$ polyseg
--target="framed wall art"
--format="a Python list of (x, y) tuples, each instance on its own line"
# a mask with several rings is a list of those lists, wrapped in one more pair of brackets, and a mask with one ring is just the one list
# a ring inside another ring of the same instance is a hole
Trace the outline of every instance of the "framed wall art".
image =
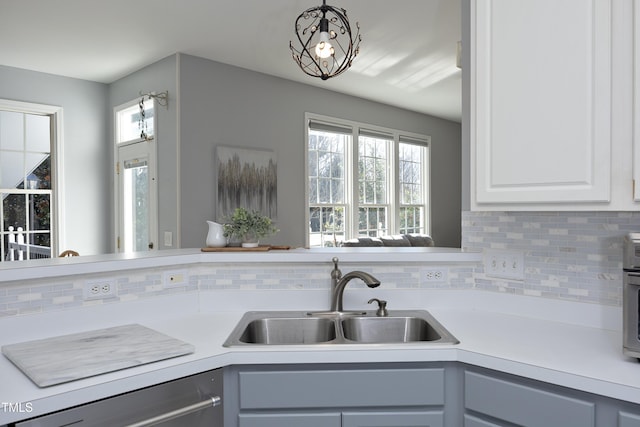
[(222, 220), (231, 216), (237, 207), (243, 207), (250, 211), (254, 210), (258, 211), (263, 215), (275, 220), (277, 216), (277, 161), (275, 151), (269, 150), (223, 146), (218, 146), (216, 150), (217, 184), (217, 218)]

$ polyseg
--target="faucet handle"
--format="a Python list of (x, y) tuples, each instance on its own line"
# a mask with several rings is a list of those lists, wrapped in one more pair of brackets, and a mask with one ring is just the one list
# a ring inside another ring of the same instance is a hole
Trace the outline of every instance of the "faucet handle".
[(339, 259), (337, 257), (333, 257), (332, 260), (334, 267), (331, 273), (331, 278), (335, 280), (337, 280), (341, 279), (342, 275), (342, 273), (338, 266)]
[(378, 306), (378, 310), (376, 312), (376, 316), (381, 317), (386, 317), (388, 314), (387, 308), (386, 310), (387, 301), (378, 299), (377, 298), (373, 298), (368, 301), (368, 304), (370, 304), (374, 302), (374, 301), (377, 302)]

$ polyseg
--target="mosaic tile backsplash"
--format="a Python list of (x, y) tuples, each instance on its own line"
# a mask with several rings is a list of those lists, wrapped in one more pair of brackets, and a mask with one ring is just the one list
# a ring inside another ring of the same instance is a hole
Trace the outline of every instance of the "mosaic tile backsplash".
[[(52, 279), (44, 284), (42, 280), (6, 284), (0, 287), (0, 317), (23, 315), (96, 305), (123, 302), (177, 293), (194, 292), (213, 292), (220, 290), (252, 291), (257, 290), (309, 290), (326, 289), (328, 296), (331, 284), (330, 275), (332, 265), (286, 264), (260, 264), (229, 266), (199, 264), (195, 266), (173, 266), (161, 269), (116, 272), (110, 275), (77, 276)], [(433, 269), (434, 265), (424, 266), (413, 264), (404, 265), (352, 264), (343, 266), (343, 272), (359, 269), (369, 272), (379, 279), (387, 289), (432, 289), (436, 288), (459, 289), (473, 289), (474, 265), (446, 266), (448, 280), (436, 283), (425, 280), (427, 272)], [(104, 278), (115, 279), (117, 292), (116, 297), (94, 300), (84, 300), (83, 289), (85, 282)], [(187, 276), (185, 284), (167, 288), (163, 284), (165, 272), (183, 270)], [(354, 282), (351, 287), (365, 287), (362, 283)]]
[[(447, 272), (447, 280), (435, 283), (425, 280), (428, 271), (439, 266), (411, 264), (366, 264), (344, 266), (349, 269), (360, 269), (372, 273), (383, 282), (386, 288), (411, 289), (476, 289), (547, 298), (586, 302), (611, 306), (621, 306), (622, 288), (622, 242), (626, 233), (640, 230), (640, 212), (462, 212), (462, 245), (465, 250), (475, 251), (494, 250), (522, 252), (524, 256), (524, 280), (495, 279), (487, 276), (482, 264), (452, 265), (443, 266)], [(83, 287), (88, 277), (72, 277), (3, 284), (0, 288), (0, 317), (32, 314), (102, 304), (110, 304), (176, 293), (211, 292), (222, 289), (245, 290), (325, 289), (330, 292), (330, 266), (301, 264), (220, 265), (183, 266), (188, 278), (184, 285), (167, 288), (163, 287), (164, 269), (115, 272), (108, 277), (116, 280), (117, 297), (100, 300), (84, 300)], [(90, 279), (99, 279), (107, 276), (91, 275)], [(172, 272), (182, 267), (170, 266)], [(365, 286), (357, 283), (349, 286)]]
[(629, 232), (640, 231), (640, 212), (462, 212), (462, 247), (468, 250), (484, 250), (488, 249), (521, 251), (524, 255), (524, 281), (497, 279), (487, 277), (481, 265), (475, 273), (475, 287), (479, 289), (550, 298), (580, 301), (621, 307), (622, 289), (622, 258), (623, 238)]

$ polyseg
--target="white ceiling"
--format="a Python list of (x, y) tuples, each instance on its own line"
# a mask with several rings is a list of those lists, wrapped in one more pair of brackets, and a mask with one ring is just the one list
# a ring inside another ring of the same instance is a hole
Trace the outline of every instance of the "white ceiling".
[(329, 0), (328, 5), (345, 8), (351, 22), (359, 21), (362, 37), (360, 51), (351, 68), (341, 75), (325, 81), (305, 75), (290, 58), (289, 41), (294, 39), (294, 21), (302, 11), (321, 4), (319, 0), (0, 0), (0, 65), (4, 65), (105, 83), (110, 83), (164, 57), (181, 52), (296, 81), (456, 121), (461, 121), (461, 72), (456, 66), (456, 42), (461, 39), (460, 0)]

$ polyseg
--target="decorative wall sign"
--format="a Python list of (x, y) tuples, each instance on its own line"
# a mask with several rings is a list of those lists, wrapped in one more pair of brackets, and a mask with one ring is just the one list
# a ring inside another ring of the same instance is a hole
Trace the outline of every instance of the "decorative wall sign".
[(217, 219), (222, 220), (231, 216), (236, 207), (243, 207), (249, 210), (257, 210), (263, 215), (275, 220), (277, 216), (277, 161), (275, 152), (270, 150), (218, 146), (216, 151), (217, 181)]

